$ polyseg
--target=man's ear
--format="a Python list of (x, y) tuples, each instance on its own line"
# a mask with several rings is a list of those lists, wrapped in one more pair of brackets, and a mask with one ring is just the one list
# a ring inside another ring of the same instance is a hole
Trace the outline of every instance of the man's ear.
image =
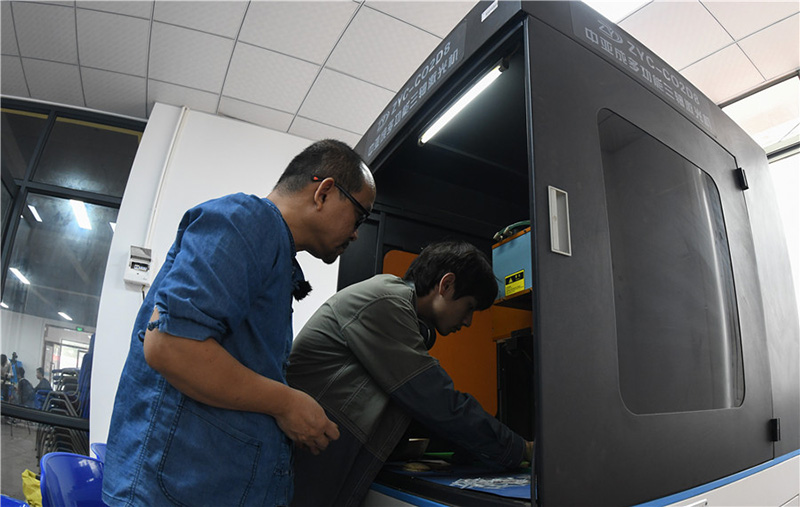
[(455, 274), (451, 272), (447, 272), (441, 279), (438, 285), (438, 290), (440, 295), (444, 296), (448, 295), (452, 297), (455, 290)]
[(327, 197), (329, 192), (335, 187), (333, 178), (328, 177), (330, 178), (326, 178), (319, 183), (314, 192), (314, 198), (315, 206), (319, 212)]

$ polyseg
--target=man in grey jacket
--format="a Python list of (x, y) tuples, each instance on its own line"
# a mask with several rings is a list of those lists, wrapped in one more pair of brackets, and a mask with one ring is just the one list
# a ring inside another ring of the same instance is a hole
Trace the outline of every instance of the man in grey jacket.
[(381, 467), (404, 433), (412, 418), (449, 440), (492, 468), (508, 470), (530, 460), (532, 445), (488, 414), (472, 396), (455, 390), (451, 379), (427, 350), (432, 346), (433, 331), (446, 335), (472, 323), (472, 312), (490, 307), (497, 294), (497, 285), (489, 260), (476, 248), (467, 242), (443, 242), (428, 246), (411, 265), (403, 279), (392, 275), (378, 275), (344, 289), (333, 296), (315, 313), (295, 339), (290, 357), (287, 378), (291, 386), (303, 390), (315, 398), (339, 427), (341, 437), (322, 454), (298, 453), (295, 459), (295, 495), (293, 506), (359, 505)]

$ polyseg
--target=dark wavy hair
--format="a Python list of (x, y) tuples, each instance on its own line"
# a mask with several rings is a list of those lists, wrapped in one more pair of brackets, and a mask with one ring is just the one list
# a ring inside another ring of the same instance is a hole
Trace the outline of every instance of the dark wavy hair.
[(276, 184), (275, 189), (291, 194), (301, 190), (312, 181), (313, 176), (324, 178), (331, 177), (348, 192), (353, 193), (360, 191), (364, 183), (364, 177), (361, 166), (366, 167), (357, 153), (347, 144), (337, 140), (325, 139), (312, 144), (296, 155), (286, 168)]
[(414, 282), (417, 296), (424, 296), (434, 289), (444, 275), (451, 272), (455, 274), (455, 285), (454, 300), (465, 296), (473, 296), (477, 301), (477, 310), (484, 310), (492, 305), (498, 294), (498, 285), (490, 262), (485, 254), (472, 244), (464, 241), (443, 241), (428, 245), (412, 263), (404, 275), (404, 280)]

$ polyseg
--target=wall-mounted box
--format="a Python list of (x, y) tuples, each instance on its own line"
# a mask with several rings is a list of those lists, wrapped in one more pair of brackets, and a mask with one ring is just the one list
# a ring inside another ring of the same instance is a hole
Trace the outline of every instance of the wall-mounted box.
[(146, 286), (150, 286), (151, 280), (152, 250), (144, 247), (130, 246), (130, 253), (123, 278), (125, 282), (136, 285)]

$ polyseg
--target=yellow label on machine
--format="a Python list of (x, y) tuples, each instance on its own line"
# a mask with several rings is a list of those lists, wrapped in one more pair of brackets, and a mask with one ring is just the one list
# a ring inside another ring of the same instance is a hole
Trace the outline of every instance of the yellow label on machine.
[(516, 293), (523, 290), (525, 286), (524, 273), (524, 269), (512, 274), (505, 277), (505, 296), (507, 297)]

